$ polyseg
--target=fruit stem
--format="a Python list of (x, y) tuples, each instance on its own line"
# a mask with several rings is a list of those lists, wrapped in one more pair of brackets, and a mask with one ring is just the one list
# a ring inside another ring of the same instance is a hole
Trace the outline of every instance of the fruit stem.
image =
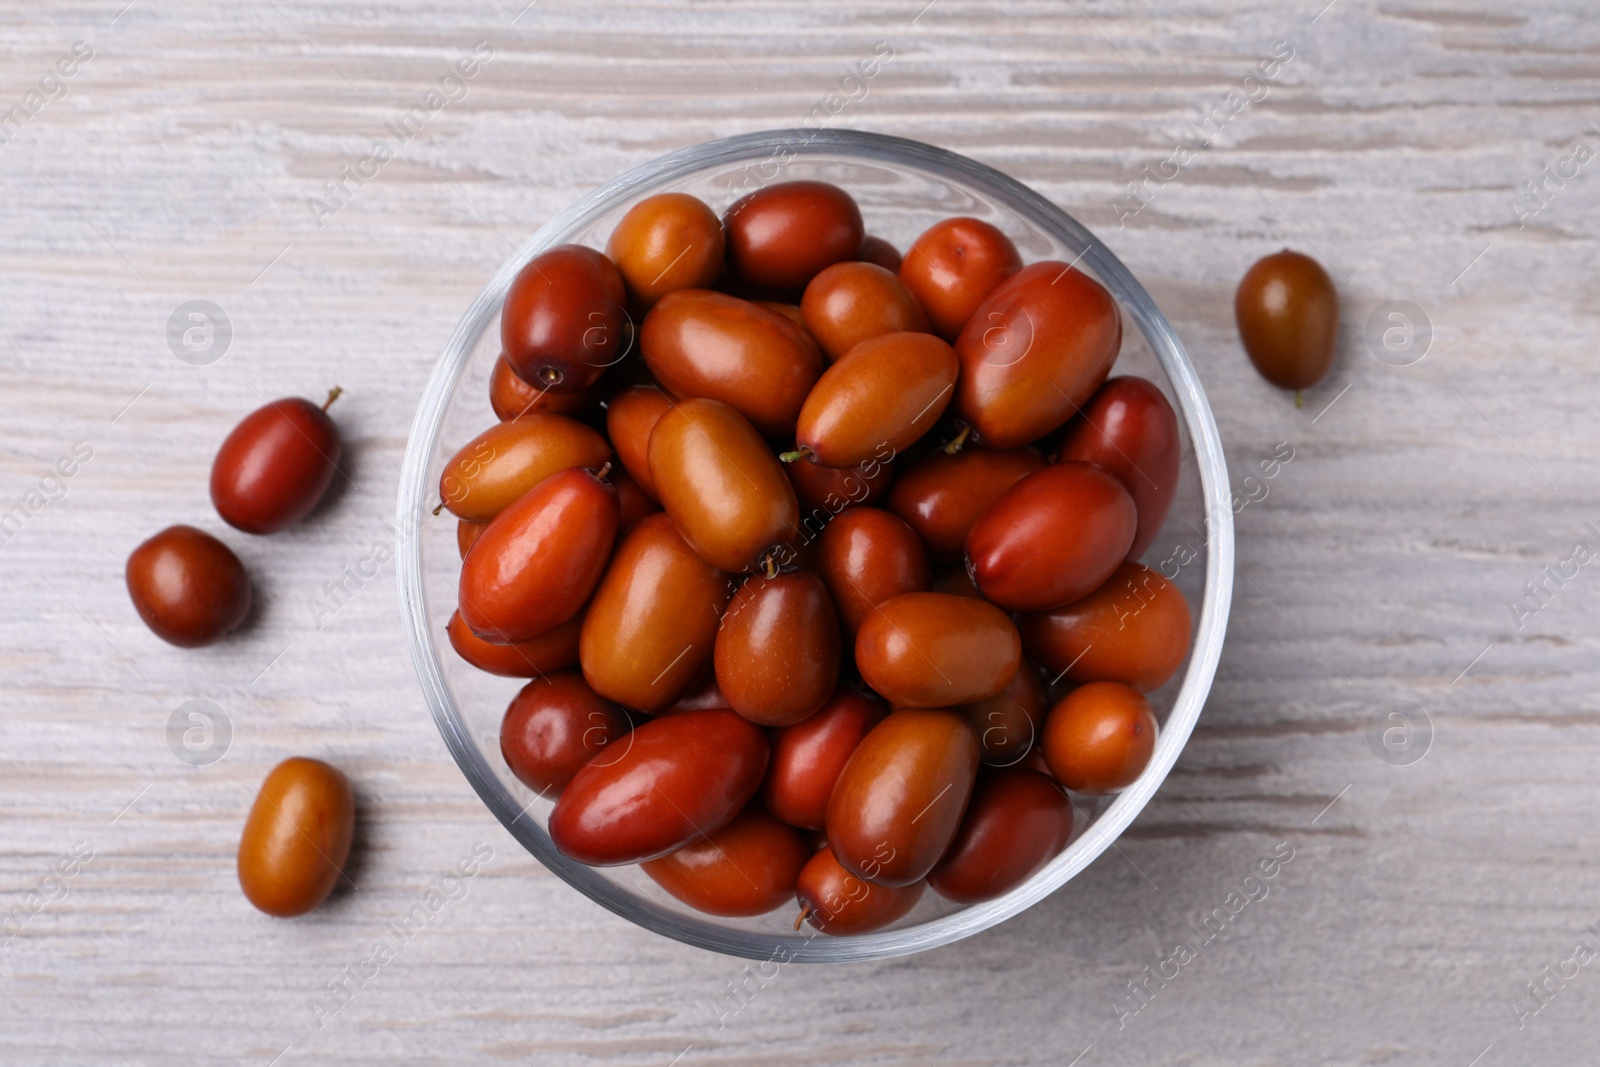
[(970, 424), (963, 422), (958, 424), (960, 428), (956, 436), (943, 447), (944, 454), (953, 455), (961, 451), (971, 435), (972, 429)]
[(595, 478), (599, 480), (605, 480), (608, 476), (612, 469), (612, 464), (608, 459), (602, 466), (594, 471)]
[(327, 412), (332, 403), (342, 395), (343, 391), (342, 387), (336, 385), (331, 389), (325, 402), (322, 406), (322, 411)]
[(807, 459), (815, 455), (812, 449), (808, 446), (801, 446), (795, 450), (781, 453), (778, 458), (785, 464), (791, 463), (803, 459)]
[(1296, 389), (1294, 392), (1295, 405), (1297, 409), (1303, 408), (1303, 399), (1301, 390)]
[(431, 514), (434, 516), (438, 516), (443, 511), (445, 506), (443, 500), (432, 510)]
[(804, 922), (812, 912), (810, 905), (804, 903), (794, 921), (793, 930), (799, 931)]

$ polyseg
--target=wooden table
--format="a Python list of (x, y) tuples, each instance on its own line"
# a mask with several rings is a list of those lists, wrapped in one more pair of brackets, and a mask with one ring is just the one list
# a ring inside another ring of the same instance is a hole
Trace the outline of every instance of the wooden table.
[[(4, 12), (0, 132), (1, 529), (0, 919), (0, 1059), (9, 1064), (533, 1063), (546, 1064), (1516, 1064), (1592, 1062), (1600, 981), (1588, 959), (1600, 914), (1596, 564), (1512, 607), (1581, 543), (1600, 552), (1597, 458), (1600, 31), (1585, 4), (1468, 0), (1116, 3), (555, 3), (179, 5), (116, 1)], [(561, 206), (620, 171), (678, 146), (812, 120), (906, 135), (963, 152), (1025, 180), (1095, 228), (1153, 292), (1184, 338), (1208, 389), (1237, 483), (1284, 441), (1295, 457), (1238, 515), (1238, 575), (1229, 638), (1206, 714), (1170, 781), (1119, 845), (1047, 902), (989, 933), (911, 959), (749, 978), (744, 964), (652, 937), (586, 902), (522, 852), (468, 789), (425, 712), (402, 640), (392, 566), (363, 563), (388, 544), (399, 460), (422, 383), (462, 309), (509, 249)], [(224, 532), (257, 577), (261, 605), (247, 634), (200, 653), (169, 649), (141, 627), (122, 588), (122, 562), (135, 542), (173, 521), (225, 532), (207, 501), (208, 462), (226, 426), (266, 399), (336, 384), (351, 458), (339, 499), (294, 533), (263, 540)], [(244, 904), (232, 870), (239, 825), (265, 769), (289, 753), (321, 754), (351, 771), (364, 813), (350, 890), (308, 919), (270, 922)], [(1336, 275), (1345, 306), (1339, 361), (1300, 409), (1252, 373), (1236, 343), (1229, 298), (1250, 261), (1285, 244), (1318, 255)], [(192, 766), (169, 746), (169, 723), (191, 699), (215, 704), (232, 728), (224, 759)], [(494, 856), (376, 971), (362, 962), (474, 847)], [(199, 354), (168, 343), (169, 320), (194, 299), (221, 307), (232, 336)], [(1432, 327), (1429, 344), (1377, 345), (1394, 300)], [(481, 41), (493, 53), (432, 112), (426, 96)], [(329, 192), (383, 138), (399, 149), (370, 179)], [(1292, 857), (1269, 883), (1244, 880), (1273, 851)], [(310, 606), (341, 580), (349, 594), (331, 617)], [(418, 106), (425, 120), (407, 141), (389, 127)], [(874, 52), (891, 55), (871, 79), (849, 79)]]

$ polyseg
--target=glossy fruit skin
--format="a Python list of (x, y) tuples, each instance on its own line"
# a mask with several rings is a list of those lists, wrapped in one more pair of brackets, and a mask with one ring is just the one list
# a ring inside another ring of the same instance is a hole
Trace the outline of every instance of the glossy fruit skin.
[(723, 571), (738, 572), (753, 567), (770, 548), (795, 539), (799, 515), (797, 497), (778, 460), (751, 424), (731, 407), (714, 399), (686, 399), (660, 418), (650, 438), (649, 458), (652, 479), (663, 507), (686, 540), (704, 560)]
[(717, 683), (731, 708), (758, 725), (777, 727), (799, 722), (820, 709), (834, 691), (840, 668), (841, 641), (837, 615), (824, 583), (814, 572), (792, 569), (770, 578), (755, 574), (745, 580), (727, 607), (715, 642), (714, 661)]
[(612, 445), (623, 466), (642, 490), (653, 500), (658, 499), (648, 465), (648, 447), (650, 435), (661, 416), (673, 406), (674, 402), (659, 386), (637, 385), (624, 388), (608, 399), (606, 411), (606, 429)]
[(960, 826), (979, 764), (979, 742), (961, 715), (945, 709), (902, 708), (893, 712), (860, 742), (841, 773), (830, 798), (826, 826), (830, 846), (842, 867), (880, 886), (906, 886), (921, 880), (945, 853)]
[(316, 507), (334, 480), (343, 444), (336, 424), (320, 407), (302, 398), (285, 398), (273, 401), (249, 414), (228, 434), (215, 457), (210, 476), (210, 496), (220, 516), (231, 525), (247, 533), (266, 534), (280, 531), (300, 521)]
[(969, 572), (984, 598), (1011, 611), (1044, 611), (1078, 600), (1099, 588), (1125, 559), (1137, 528), (1138, 515), (1133, 499), (1113, 474), (1097, 466), (1070, 461), (1057, 463), (1031, 474), (1012, 487), (979, 518), (968, 533), (966, 552)]
[(1157, 740), (1158, 724), (1146, 699), (1138, 691), (1116, 682), (1093, 682), (1075, 689), (1055, 704), (1047, 716), (1041, 748), (1052, 775), (1068, 789), (1091, 796), (1120, 792), (1135, 781), (1148, 764)]
[(902, 258), (898, 250), (885, 239), (872, 235), (866, 235), (863, 240), (861, 248), (857, 255), (858, 260), (873, 264), (891, 272), (898, 272), (901, 266)]
[(536, 414), (494, 424), (464, 445), (446, 463), (440, 477), (440, 496), (446, 508), (459, 518), (486, 523), (553, 474), (574, 467), (599, 468), (611, 458), (611, 448), (597, 431), (563, 415)]
[(556, 671), (565, 670), (577, 666), (581, 617), (572, 619), (526, 642), (515, 644), (498, 644), (487, 641), (472, 632), (456, 610), (447, 624), (447, 635), (453, 649), (469, 664), (489, 673), (509, 677), (532, 678)]
[(827, 361), (835, 362), (861, 341), (884, 334), (903, 332), (930, 332), (928, 319), (914, 298), (894, 273), (872, 263), (850, 261), (833, 264), (817, 274), (806, 287), (800, 305), (805, 325), (819, 344)]
[(462, 564), (457, 601), (461, 616), (474, 633), (508, 645), (528, 641), (577, 616), (606, 568), (620, 519), (616, 488), (590, 471), (579, 468), (561, 472), (545, 480), (505, 510), (478, 539)]
[(723, 264), (725, 245), (722, 224), (714, 212), (701, 200), (685, 193), (667, 192), (649, 196), (635, 203), (618, 223), (608, 241), (607, 252), (620, 271), (628, 291), (639, 307), (647, 309), (666, 294), (681, 289), (710, 287)]
[(959, 362), (950, 346), (932, 334), (903, 332), (879, 335), (860, 342), (824, 372), (804, 400), (795, 431), (797, 445), (813, 461), (829, 467), (851, 467), (891, 449), (894, 454), (912, 444), (936, 423), (954, 395)]
[(812, 854), (800, 834), (756, 805), (750, 805), (725, 826), (668, 855), (642, 864), (644, 872), (675, 898), (704, 913), (726, 917), (747, 917), (765, 914), (789, 901), (795, 892), (800, 872)]
[(178, 647), (191, 648), (209, 645), (240, 625), (249, 613), (253, 597), (249, 579), (240, 560), (225, 544), (201, 530), (185, 525), (174, 525), (157, 533), (134, 549), (125, 566), (125, 580), (131, 599), (142, 620), (158, 637)]
[(746, 195), (730, 206), (723, 218), (727, 239), (727, 262), (737, 276), (749, 285), (772, 290), (798, 290), (829, 265), (854, 258), (862, 247), (864, 232), (860, 210), (851, 196), (839, 187), (819, 181), (804, 180), (773, 184)]
[(958, 710), (964, 715), (979, 738), (982, 762), (989, 766), (1010, 767), (1023, 759), (1039, 739), (1048, 705), (1044, 684), (1033, 664), (1024, 659), (1006, 687), (998, 694), (986, 700), (961, 705)]
[(529, 384), (560, 393), (578, 393), (597, 382), (601, 375), (624, 355), (627, 324), (626, 295), (622, 275), (605, 255), (579, 244), (559, 245), (533, 258), (512, 281), (502, 308), (501, 335), (503, 354), (514, 372)]
[(464, 560), (467, 553), (489, 523), (485, 522), (475, 522), (467, 520), (457, 520), (457, 545), (460, 558)]
[(720, 616), (730, 597), (727, 577), (696, 555), (665, 514), (653, 514), (640, 521), (619, 544), (585, 614), (580, 645), (580, 657), (585, 678), (596, 692), (625, 706), (652, 713), (673, 703), (704, 674), (711, 662)]
[(936, 333), (952, 343), (990, 294), (1003, 282), (1023, 268), (1021, 258), (1012, 241), (991, 224), (968, 216), (940, 220), (916, 239), (899, 266), (900, 279), (924, 309)]
[(923, 541), (933, 563), (961, 562), (969, 529), (990, 506), (1020, 480), (1045, 466), (1045, 460), (1031, 448), (996, 450), (967, 447), (950, 456), (939, 449), (904, 468), (891, 487), (886, 507), (907, 522)]
[(867, 882), (841, 865), (829, 847), (824, 847), (812, 856), (800, 873), (796, 894), (805, 920), (818, 930), (833, 935), (848, 935), (866, 933), (889, 925), (908, 914), (922, 897), (927, 884), (921, 881), (902, 887), (888, 887)]
[(1010, 619), (996, 607), (984, 601), (941, 593), (919, 592), (902, 594), (880, 603), (859, 629), (855, 645), (856, 665), (866, 683), (895, 706), (915, 708), (941, 708), (988, 699), (1006, 688), (1021, 661), (1020, 639)]
[(1116, 681), (1148, 693), (1168, 682), (1188, 653), (1192, 630), (1189, 606), (1181, 591), (1157, 572), (1136, 562), (1124, 562), (1104, 585), (1087, 597), (1049, 612), (1021, 616), (1018, 625), (1027, 652), (1053, 675), (1062, 674), (1070, 682)]
[(1138, 559), (1155, 539), (1169, 511), (1180, 477), (1180, 444), (1177, 418), (1169, 402), (1153, 383), (1135, 376), (1119, 376), (1107, 380), (1081, 415), (1070, 423), (1058, 451), (1058, 461), (1080, 461), (1100, 465), (1116, 476), (1133, 499), (1138, 513), (1137, 530), (1127, 558)]
[(632, 726), (625, 712), (617, 705), (596, 695), (578, 673), (555, 673), (530, 681), (511, 699), (501, 723), (500, 738), (501, 753), (517, 779), (541, 795), (559, 793), (583, 765), (603, 749), (628, 733)]
[(602, 383), (598, 382), (583, 391), (572, 393), (559, 393), (529, 384), (517, 376), (502, 354), (496, 361), (490, 375), (490, 403), (496, 417), (502, 421), (537, 414), (579, 416), (587, 413), (596, 407), (600, 398), (599, 393)]
[(1264, 378), (1283, 389), (1297, 390), (1308, 388), (1319, 382), (1328, 371), (1336, 351), (1340, 300), (1331, 278), (1315, 259), (1286, 249), (1255, 262), (1243, 278), (1235, 296), (1235, 313), (1241, 341), (1252, 363)]
[(854, 506), (839, 513), (824, 529), (819, 540), (818, 570), (838, 611), (842, 631), (852, 643), (863, 622), (879, 603), (906, 592), (928, 591), (932, 578), (925, 550), (914, 532), (905, 522), (884, 509)]
[(1025, 882), (1064, 849), (1071, 837), (1074, 813), (1069, 799), (1048, 776), (1021, 767), (986, 772), (979, 777), (960, 828), (946, 855), (929, 874), (928, 883), (942, 896), (956, 903), (969, 904), (995, 899)]
[(1122, 334), (1120, 313), (1114, 300), (1101, 284), (1061, 261), (1044, 261), (1027, 266), (1001, 284), (975, 312), (954, 344), (963, 368), (953, 408), (971, 424), (986, 448), (1012, 448), (1042, 437), (1076, 414), (1105, 380), (1119, 352)]
[(887, 708), (879, 701), (858, 693), (841, 690), (811, 717), (772, 732), (772, 759), (761, 792), (762, 802), (771, 813), (794, 827), (818, 830), (825, 828), (829, 798), (842, 770), (862, 738), (886, 716)]
[(305, 914), (320, 905), (336, 885), (348, 857), (353, 833), (355, 808), (353, 791), (347, 778), (340, 770), (315, 759), (292, 757), (277, 765), (264, 779), (245, 824), (238, 849), (237, 869), (240, 885), (249, 902), (266, 914), (285, 918)]
[(550, 813), (548, 828), (553, 842), (568, 857), (598, 867), (639, 862), (664, 856), (726, 825), (742, 810), (759, 786), (770, 755), (766, 735), (761, 729), (731, 711), (720, 709), (685, 713), (648, 721), (631, 732), (631, 741), (592, 759), (571, 779)]
[(807, 519), (802, 533), (814, 534), (831, 517), (853, 504), (871, 504), (880, 499), (889, 488), (894, 470), (894, 461), (871, 458), (850, 468), (834, 468), (806, 462), (785, 463), (785, 471), (794, 487)]
[(822, 371), (822, 357), (813, 340), (789, 319), (758, 304), (718, 292), (694, 289), (669, 293), (646, 316), (639, 335), (642, 359), (667, 391), (678, 398), (704, 397), (721, 401), (742, 412), (767, 438), (791, 434), (805, 398)]

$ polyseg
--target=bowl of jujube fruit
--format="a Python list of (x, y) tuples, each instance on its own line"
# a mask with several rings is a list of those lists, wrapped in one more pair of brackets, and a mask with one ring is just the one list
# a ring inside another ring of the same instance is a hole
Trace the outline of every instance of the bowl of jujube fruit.
[(1201, 386), (1180, 342), (1148, 294), (1103, 244), (1051, 202), (990, 167), (925, 144), (857, 131), (778, 131), (706, 142), (632, 170), (563, 210), (517, 250), (468, 308), (429, 381), (408, 442), (397, 514), (402, 609), (423, 691), (450, 751), (489, 809), (544, 866), (602, 906), (652, 931), (711, 950), (775, 961), (885, 958), (948, 943), (998, 923), (1054, 892), (1110, 845), (1144, 806), (1175, 762), (1203, 706), (1221, 649), (1232, 579), (1232, 512), (1224, 457)]

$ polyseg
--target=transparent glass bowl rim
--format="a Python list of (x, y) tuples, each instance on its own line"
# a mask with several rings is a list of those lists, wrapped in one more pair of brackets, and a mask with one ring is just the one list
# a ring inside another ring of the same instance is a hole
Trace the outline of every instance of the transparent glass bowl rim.
[[(412, 425), (401, 473), (397, 514), (397, 579), (409, 649), (435, 723), (466, 778), (497, 818), (547, 868), (598, 904), (646, 929), (704, 949), (758, 960), (843, 962), (904, 956), (959, 940), (1021, 913), (1060, 887), (1102, 853), (1137, 816), (1166, 777), (1186, 743), (1205, 703), (1221, 651), (1231, 600), (1234, 552), (1230, 483), (1217, 429), (1198, 377), (1178, 338), (1150, 296), (1112, 252), (1076, 220), (1034, 191), (1000, 172), (957, 154), (916, 141), (856, 130), (772, 130), (724, 138), (681, 149), (630, 170), (581, 198), (549, 220), (504, 263), (463, 315), (430, 376)], [(484, 328), (495, 317), (514, 274), (538, 252), (572, 239), (606, 212), (705, 169), (783, 157), (825, 156), (952, 177), (1061, 242), (1117, 296), (1125, 314), (1140, 328), (1168, 377), (1194, 446), (1208, 526), (1206, 579), (1188, 668), (1146, 773), (1107, 807), (1085, 833), (1031, 879), (1002, 897), (901, 929), (837, 938), (811, 932), (781, 935), (727, 927), (660, 907), (555, 850), (539, 818), (525, 810), (489, 765), (446, 686), (437, 640), (427, 621), (419, 535), (432, 507), (428, 468), (453, 390)]]

